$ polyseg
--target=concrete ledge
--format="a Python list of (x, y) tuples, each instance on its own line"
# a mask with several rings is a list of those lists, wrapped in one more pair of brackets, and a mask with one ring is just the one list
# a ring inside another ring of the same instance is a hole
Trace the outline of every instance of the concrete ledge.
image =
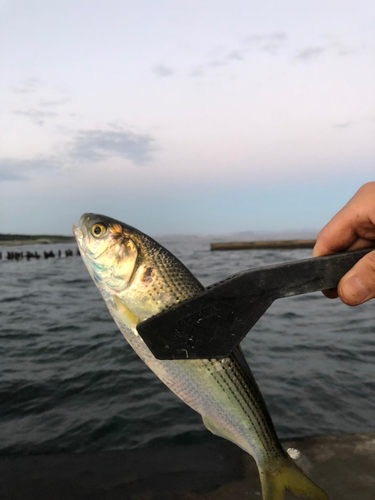
[[(252, 458), (231, 443), (219, 439), (211, 444), (176, 446), (129, 451), (118, 451), (83, 454), (67, 454), (43, 456), (9, 457), (0, 456), (0, 500), (86, 500), (243, 500), (261, 500), (260, 489), (256, 465)], [(331, 500), (375, 500), (375, 433), (363, 434), (313, 437), (290, 440), (282, 444), (286, 447), (297, 448), (302, 453), (297, 462), (327, 493)], [(285, 498), (294, 498), (289, 494)]]

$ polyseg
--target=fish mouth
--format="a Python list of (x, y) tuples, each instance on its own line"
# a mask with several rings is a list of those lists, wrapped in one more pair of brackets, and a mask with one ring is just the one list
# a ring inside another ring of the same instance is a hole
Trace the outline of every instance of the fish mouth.
[(73, 235), (75, 236), (78, 246), (83, 254), (92, 261), (96, 260), (104, 254), (109, 251), (112, 245), (108, 245), (101, 253), (94, 255), (90, 251), (88, 247), (87, 242), (85, 242), (85, 238), (91, 233), (88, 227), (88, 222), (93, 219), (98, 218), (97, 214), (85, 213), (79, 219), (78, 227), (74, 224), (72, 225)]
[(83, 249), (85, 237), (88, 235), (88, 231), (87, 227), (85, 223), (90, 220), (90, 214), (84, 213), (80, 218), (77, 227), (74, 223), (72, 226), (73, 234), (77, 241), (79, 247)]
[(78, 227), (73, 224), (72, 227), (73, 234), (75, 237), (78, 243), (80, 243), (83, 239), (83, 231)]

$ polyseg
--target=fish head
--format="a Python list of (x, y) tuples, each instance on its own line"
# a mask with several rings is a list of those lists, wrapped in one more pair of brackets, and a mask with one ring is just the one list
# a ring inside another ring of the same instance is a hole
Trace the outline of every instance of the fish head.
[(137, 264), (139, 253), (137, 246), (132, 237), (132, 228), (109, 217), (102, 215), (87, 213), (81, 216), (78, 227), (73, 226), (73, 232), (77, 242), (83, 260), (90, 274), (98, 288), (105, 288), (112, 293), (121, 293), (129, 284)]
[(181, 262), (166, 249), (150, 237), (133, 227), (106, 216), (89, 213), (81, 216), (78, 227), (73, 226), (73, 231), (77, 241), (82, 258), (90, 274), (113, 315), (116, 309), (124, 311), (124, 308), (139, 320), (143, 320), (168, 308), (200, 291), (203, 287)]

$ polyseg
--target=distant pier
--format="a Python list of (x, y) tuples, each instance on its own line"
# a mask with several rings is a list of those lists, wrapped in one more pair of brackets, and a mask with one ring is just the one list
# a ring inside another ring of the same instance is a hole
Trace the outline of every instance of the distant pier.
[(211, 243), (210, 246), (211, 251), (224, 250), (245, 250), (252, 249), (256, 250), (261, 249), (294, 249), (313, 248), (315, 244), (316, 240), (314, 239), (295, 239), (293, 240), (280, 240), (240, 242), (225, 242)]

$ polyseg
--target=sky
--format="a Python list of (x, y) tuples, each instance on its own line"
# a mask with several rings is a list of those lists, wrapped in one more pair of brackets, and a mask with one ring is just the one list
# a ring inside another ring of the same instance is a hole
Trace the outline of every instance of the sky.
[(319, 231), (364, 182), (375, 180), (375, 7), (373, 0), (316, 0), (307, 3), (300, 0), (153, 0), (0, 0), (0, 233), (71, 234), (71, 227), (85, 211), (109, 215), (152, 235), (169, 234), (215, 234), (248, 231)]

